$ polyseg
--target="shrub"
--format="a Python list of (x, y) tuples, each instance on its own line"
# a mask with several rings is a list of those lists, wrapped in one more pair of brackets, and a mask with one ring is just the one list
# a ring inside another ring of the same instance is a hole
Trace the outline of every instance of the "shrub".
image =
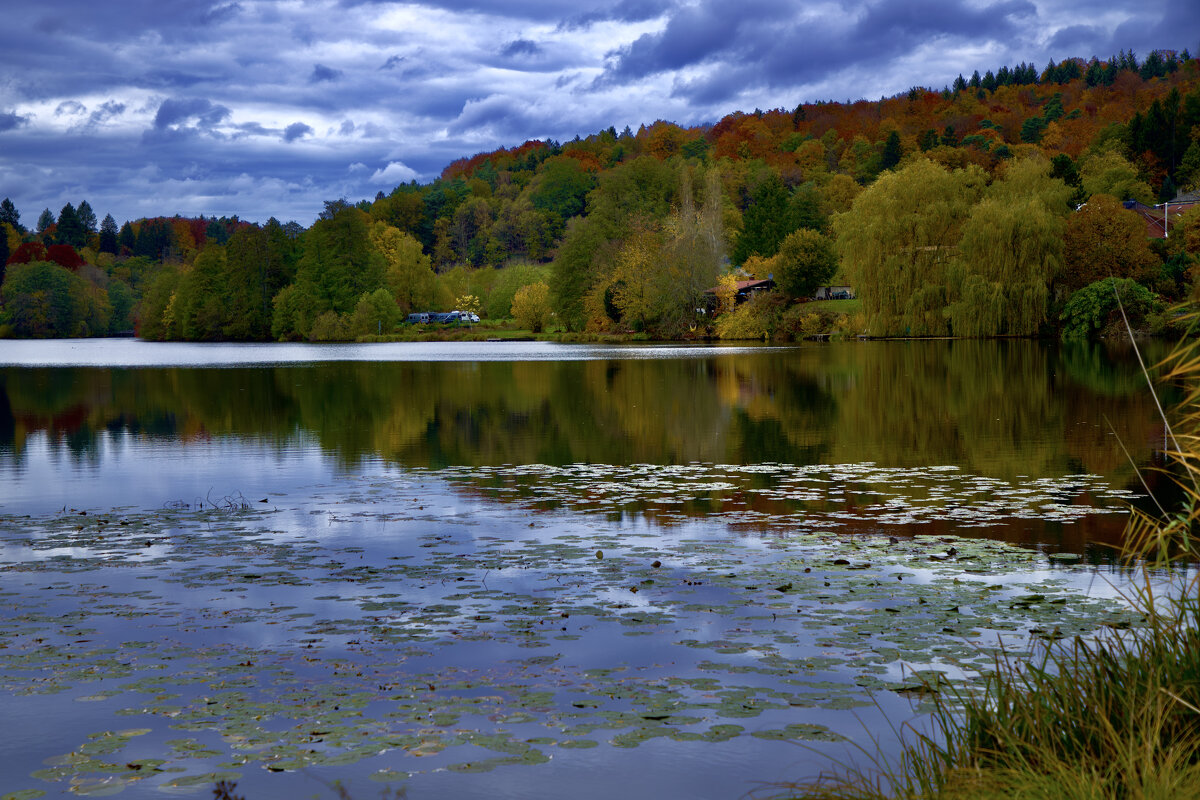
[(722, 339), (735, 340), (770, 339), (779, 325), (784, 299), (771, 293), (765, 293), (756, 296), (736, 307), (733, 311), (721, 316), (716, 320), (715, 327), (717, 336)]
[(1094, 282), (1072, 294), (1060, 314), (1061, 334), (1064, 339), (1089, 338), (1098, 335), (1124, 334), (1124, 324), (1121, 313), (1122, 309), (1132, 328), (1141, 329), (1147, 327), (1149, 317), (1162, 312), (1162, 305), (1150, 291), (1130, 278), (1110, 278)]

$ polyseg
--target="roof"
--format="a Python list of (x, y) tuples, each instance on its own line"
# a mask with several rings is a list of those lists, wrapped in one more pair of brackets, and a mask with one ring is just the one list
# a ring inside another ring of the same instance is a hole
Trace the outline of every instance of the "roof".
[[(735, 285), (737, 293), (759, 289), (770, 290), (776, 283), (771, 279), (750, 279), (746, 280), (737, 281)], [(718, 286), (705, 290), (705, 293), (716, 294), (722, 287)]]
[[(1142, 216), (1146, 223), (1147, 237), (1160, 239), (1167, 238), (1164, 234), (1164, 221), (1168, 227), (1176, 220), (1196, 206), (1198, 201), (1191, 199), (1177, 199), (1168, 203), (1166, 210), (1160, 206), (1152, 207), (1137, 202), (1129, 209)], [(1169, 213), (1169, 220), (1164, 220), (1164, 216)]]

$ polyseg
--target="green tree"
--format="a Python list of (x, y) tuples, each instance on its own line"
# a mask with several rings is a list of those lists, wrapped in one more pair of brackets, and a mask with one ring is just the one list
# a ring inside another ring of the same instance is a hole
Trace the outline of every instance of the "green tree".
[(611, 300), (624, 323), (640, 331), (647, 329), (669, 311), (672, 301), (668, 267), (663, 256), (663, 244), (661, 232), (650, 228), (645, 228), (635, 232), (626, 239), (617, 259), (616, 267), (611, 276)]
[(571, 219), (562, 245), (551, 267), (552, 273), (550, 284), (553, 288), (554, 306), (560, 321), (571, 331), (583, 330), (588, 320), (585, 299), (596, 283), (601, 261), (612, 257), (612, 249), (599, 221), (588, 217)]
[(749, 203), (743, 215), (743, 226), (735, 241), (730, 258), (736, 264), (742, 264), (752, 256), (768, 258), (775, 254), (784, 238), (797, 227), (789, 212), (789, 193), (776, 173), (772, 172), (754, 189)]
[(779, 289), (793, 299), (812, 297), (818, 287), (827, 283), (837, 270), (837, 257), (832, 244), (827, 237), (816, 231), (804, 229), (798, 229), (785, 237), (774, 260), (776, 282)]
[(132, 289), (124, 281), (117, 279), (110, 279), (106, 289), (111, 310), (110, 322), (108, 332), (111, 336), (134, 332), (136, 324), (134, 313), (137, 299)]
[(167, 220), (160, 218), (143, 220), (137, 232), (133, 251), (135, 255), (142, 256), (155, 260), (166, 260), (177, 252), (178, 245), (174, 228)]
[(225, 329), (232, 318), (231, 300), (226, 283), (227, 262), (225, 248), (216, 244), (209, 244), (196, 257), (190, 269), (184, 272), (176, 292), (173, 309), (175, 323), (180, 338), (193, 341), (213, 341), (225, 339)]
[(49, 262), (31, 262), (10, 265), (2, 288), (5, 301), (4, 315), (16, 336), (24, 338), (45, 338), (83, 336), (88, 334), (85, 319), (89, 309), (85, 281), (67, 269)]
[(880, 160), (880, 168), (883, 170), (888, 170), (893, 168), (899, 164), (903, 154), (902, 146), (898, 132), (892, 129), (886, 138)]
[(949, 311), (954, 336), (1035, 335), (1046, 318), (1053, 282), (1062, 269), (1065, 222), (1071, 190), (1061, 181), (1050, 176), (1050, 163), (1042, 158), (1030, 158), (1009, 163), (1002, 178), (987, 188), (984, 199), (973, 208), (963, 230), (957, 257), (949, 267), (952, 302)]
[(41, 213), (38, 219), (36, 231), (39, 235), (43, 234), (50, 227), (55, 224), (55, 217), (49, 208), (45, 208)]
[(390, 333), (395, 329), (400, 317), (400, 310), (395, 299), (389, 290), (381, 287), (370, 293), (364, 293), (360, 298), (349, 321), (350, 334), (356, 338)]
[(1080, 169), (1081, 184), (1086, 197), (1100, 194), (1113, 196), (1119, 200), (1134, 199), (1150, 205), (1154, 202), (1154, 195), (1149, 185), (1139, 178), (1137, 168), (1114, 149), (1108, 149), (1083, 159)]
[(555, 238), (562, 233), (567, 220), (584, 212), (587, 194), (597, 185), (594, 176), (585, 171), (577, 159), (565, 156), (555, 156), (545, 161), (530, 187), (530, 199), (534, 208), (550, 213), (557, 220)]
[(385, 265), (383, 283), (391, 293), (401, 313), (405, 314), (419, 310), (430, 310), (437, 295), (437, 277), (433, 271), (429, 257), (423, 252), (420, 242), (411, 235), (383, 222), (375, 222), (370, 229), (371, 242), (384, 259)]
[(174, 265), (165, 265), (153, 273), (146, 282), (138, 316), (138, 335), (148, 340), (162, 341), (178, 336), (174, 324), (173, 302), (180, 279), (179, 269)]
[(902, 169), (884, 174), (856, 198), (850, 211), (833, 217), (838, 252), (862, 303), (871, 334), (880, 335), (943, 335), (949, 332), (945, 312), (949, 299), (947, 265), (960, 237), (961, 229), (986, 182), (985, 173), (974, 167), (953, 172), (924, 158), (914, 160)]
[(383, 285), (385, 259), (372, 245), (370, 239), (370, 216), (354, 207), (345, 207), (335, 211), (328, 217), (317, 220), (303, 237), (303, 253), (298, 265), (297, 282), (303, 281), (316, 296), (318, 313), (328, 310), (341, 314), (352, 312), (363, 292), (371, 292)]
[(118, 241), (119, 247), (125, 249), (132, 253), (136, 246), (137, 237), (136, 232), (133, 226), (130, 222), (126, 221), (122, 226), (119, 232)]
[(1117, 332), (1124, 337), (1124, 319), (1128, 319), (1131, 326), (1137, 329), (1146, 325), (1148, 316), (1162, 311), (1161, 304), (1148, 289), (1131, 279), (1108, 277), (1080, 289), (1069, 298), (1060, 315), (1061, 333), (1064, 339), (1090, 338), (1108, 332)]
[(502, 319), (510, 316), (513, 301), (516, 293), (521, 287), (539, 282), (550, 284), (553, 279), (553, 270), (545, 266), (519, 262), (509, 264), (496, 272), (495, 280), (487, 293), (481, 311), (490, 319)]
[(97, 218), (95, 213), (89, 203), (83, 199), (76, 210), (77, 217), (83, 229), (86, 238), (97, 232)]
[(69, 245), (76, 248), (83, 247), (86, 243), (86, 232), (76, 210), (71, 204), (67, 203), (62, 209), (58, 218), (55, 236), (56, 243)]
[(1020, 131), (1020, 137), (1023, 142), (1028, 143), (1035, 144), (1041, 141), (1042, 136), (1047, 126), (1047, 122), (1045, 118), (1041, 116), (1032, 116), (1023, 121)]
[(223, 338), (239, 340), (265, 340), (270, 338), (273, 311), (272, 299), (287, 281), (286, 257), (273, 247), (270, 229), (251, 225), (238, 228), (230, 237), (224, 249), (225, 257), (221, 280), (228, 313), (222, 328)]
[(280, 341), (289, 341), (309, 339), (315, 323), (325, 309), (318, 287), (310, 276), (301, 271), (295, 282), (283, 288), (273, 299), (272, 329), (272, 337)]

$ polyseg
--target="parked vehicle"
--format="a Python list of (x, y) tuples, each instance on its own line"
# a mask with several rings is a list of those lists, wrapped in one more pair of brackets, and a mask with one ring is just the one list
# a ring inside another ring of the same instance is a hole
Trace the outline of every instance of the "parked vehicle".
[(463, 312), (455, 310), (450, 312), (418, 312), (407, 315), (405, 322), (411, 324), (450, 324), (473, 323), (479, 322), (479, 315), (469, 312)]

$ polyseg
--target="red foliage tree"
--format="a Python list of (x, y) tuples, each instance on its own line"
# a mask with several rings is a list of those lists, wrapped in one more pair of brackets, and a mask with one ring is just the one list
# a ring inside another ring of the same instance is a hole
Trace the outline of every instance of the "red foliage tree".
[(46, 247), (40, 242), (35, 241), (22, 243), (9, 257), (7, 264), (18, 264), (29, 263), (39, 261), (47, 261), (48, 257)]
[(85, 261), (72, 246), (63, 244), (55, 244), (49, 246), (46, 250), (46, 255), (47, 259), (54, 262), (65, 268), (75, 271), (86, 263)]

